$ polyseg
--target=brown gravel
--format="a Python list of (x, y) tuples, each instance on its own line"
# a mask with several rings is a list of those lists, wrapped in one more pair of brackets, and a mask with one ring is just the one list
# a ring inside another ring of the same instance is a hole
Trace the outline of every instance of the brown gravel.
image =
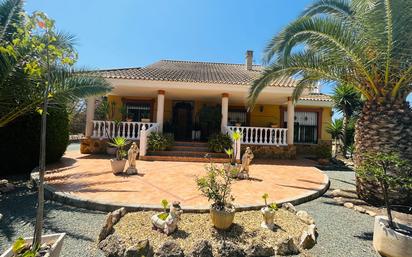
[(194, 214), (186, 213), (182, 214), (179, 224), (178, 231), (168, 236), (153, 229), (149, 218), (157, 212), (142, 212), (128, 213), (115, 226), (115, 232), (122, 237), (128, 246), (144, 239), (149, 239), (150, 243), (156, 251), (161, 244), (170, 239), (177, 241), (186, 252), (190, 251), (195, 243), (203, 239), (211, 241), (215, 252), (217, 244), (222, 239), (231, 241), (241, 246), (245, 247), (254, 240), (260, 240), (274, 247), (276, 242), (289, 236), (296, 237), (300, 235), (307, 225), (302, 222), (293, 214), (287, 211), (281, 209), (276, 212), (275, 221), (277, 228), (273, 231), (261, 228), (262, 214), (258, 211), (248, 211), (236, 213), (234, 223), (229, 231), (217, 231), (212, 225), (210, 219), (209, 214)]

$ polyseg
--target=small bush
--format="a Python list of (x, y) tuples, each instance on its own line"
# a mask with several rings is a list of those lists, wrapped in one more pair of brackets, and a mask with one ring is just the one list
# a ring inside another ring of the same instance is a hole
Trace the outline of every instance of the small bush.
[(325, 143), (320, 143), (322, 144), (319, 144), (315, 152), (317, 158), (324, 159), (330, 159), (332, 156), (331, 146), (330, 145)]
[(148, 136), (148, 146), (149, 150), (156, 151), (163, 151), (171, 147), (172, 146), (174, 141), (172, 136), (168, 134), (164, 134), (156, 132), (152, 133)]
[(229, 135), (220, 133), (221, 134), (215, 134), (210, 137), (208, 141), (208, 149), (214, 152), (224, 152), (226, 148), (227, 149), (233, 148), (232, 147), (232, 141)]
[[(41, 115), (37, 113), (31, 113), (21, 117), (0, 130), (0, 175), (23, 174), (21, 173), (29, 174), (34, 168), (38, 166), (39, 160), (40, 136)], [(67, 148), (69, 135), (69, 124), (68, 115), (66, 109), (60, 107), (52, 106), (48, 111), (46, 135), (46, 163), (52, 163), (58, 161), (62, 156)]]

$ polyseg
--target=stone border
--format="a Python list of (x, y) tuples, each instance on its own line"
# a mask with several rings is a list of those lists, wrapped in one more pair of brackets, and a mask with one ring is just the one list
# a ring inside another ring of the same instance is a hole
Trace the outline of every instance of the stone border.
[[(107, 212), (111, 212), (123, 207), (129, 212), (138, 211), (162, 211), (163, 209), (159, 204), (155, 205), (141, 204), (120, 204), (109, 202), (94, 200), (83, 199), (83, 198), (70, 194), (57, 191), (55, 188), (45, 183), (44, 187), (45, 189), (45, 195), (46, 199), (55, 201), (72, 206), (87, 209)], [(276, 203), (280, 206), (285, 203), (291, 203), (294, 205), (298, 205), (315, 199), (321, 196), (329, 189), (330, 183), (329, 177), (322, 171), (317, 170), (324, 175), (323, 185), (326, 185), (315, 192), (310, 192), (294, 197), (284, 199), (280, 202)], [(205, 213), (209, 212), (209, 207), (203, 207), (183, 206), (183, 211), (187, 213)], [(237, 211), (242, 211), (259, 210), (265, 205), (235, 205)], [(31, 174), (32, 180), (36, 182), (38, 181), (38, 172), (36, 172)]]

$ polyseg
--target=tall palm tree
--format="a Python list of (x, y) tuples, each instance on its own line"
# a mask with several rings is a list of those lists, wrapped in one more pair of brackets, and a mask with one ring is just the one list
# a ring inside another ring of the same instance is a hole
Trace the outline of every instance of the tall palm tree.
[[(305, 89), (313, 87), (319, 82), (324, 84), (337, 83), (349, 85), (355, 88), (366, 100), (356, 126), (356, 151), (355, 164), (357, 168), (363, 163), (364, 153), (378, 151), (395, 151), (401, 154), (404, 159), (412, 160), (412, 112), (406, 100), (407, 95), (412, 91), (412, 34), (412, 0), (318, 0), (303, 12), (300, 17), (287, 26), (270, 41), (265, 50), (264, 62), (269, 65), (260, 78), (255, 81), (250, 90), (250, 105), (254, 103), (260, 92), (274, 80), (284, 76), (290, 76), (298, 80), (293, 96), (296, 100)], [(374, 180), (357, 178), (357, 195), (370, 202), (382, 202), (381, 195), (376, 189)], [(396, 198), (399, 203), (412, 202), (410, 189), (399, 192)]]
[(352, 86), (345, 84), (338, 84), (334, 89), (333, 93), (331, 97), (334, 103), (334, 107), (337, 111), (343, 115), (342, 137), (343, 145), (342, 150), (344, 157), (346, 157), (347, 147), (348, 145), (347, 140), (347, 136), (348, 126), (351, 118), (355, 113), (360, 111), (362, 106), (362, 101), (359, 92), (355, 90)]

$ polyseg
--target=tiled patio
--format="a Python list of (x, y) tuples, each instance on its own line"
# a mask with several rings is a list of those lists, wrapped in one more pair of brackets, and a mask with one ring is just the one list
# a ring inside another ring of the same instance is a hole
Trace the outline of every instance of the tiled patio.
[[(73, 167), (47, 175), (47, 183), (53, 187), (56, 191), (76, 196), (86, 200), (103, 202), (121, 205), (130, 205), (149, 206), (160, 205), (161, 199), (166, 199), (170, 202), (176, 200), (181, 202), (183, 208), (208, 208), (209, 204), (206, 198), (200, 195), (196, 187), (195, 178), (203, 174), (205, 163), (176, 162), (156, 161), (152, 162), (146, 161), (137, 161), (137, 167), (140, 175), (128, 176), (114, 176), (111, 171), (109, 157), (104, 155), (83, 155), (75, 151), (68, 151), (65, 156), (63, 166), (71, 165)], [(235, 197), (235, 205), (240, 206), (250, 206), (263, 205), (261, 195), (268, 193), (271, 201), (281, 202), (303, 197), (324, 189), (328, 182), (327, 176), (314, 167), (313, 162), (306, 160), (274, 161), (270, 163), (255, 163), (250, 168), (251, 180), (234, 181), (232, 192)]]

